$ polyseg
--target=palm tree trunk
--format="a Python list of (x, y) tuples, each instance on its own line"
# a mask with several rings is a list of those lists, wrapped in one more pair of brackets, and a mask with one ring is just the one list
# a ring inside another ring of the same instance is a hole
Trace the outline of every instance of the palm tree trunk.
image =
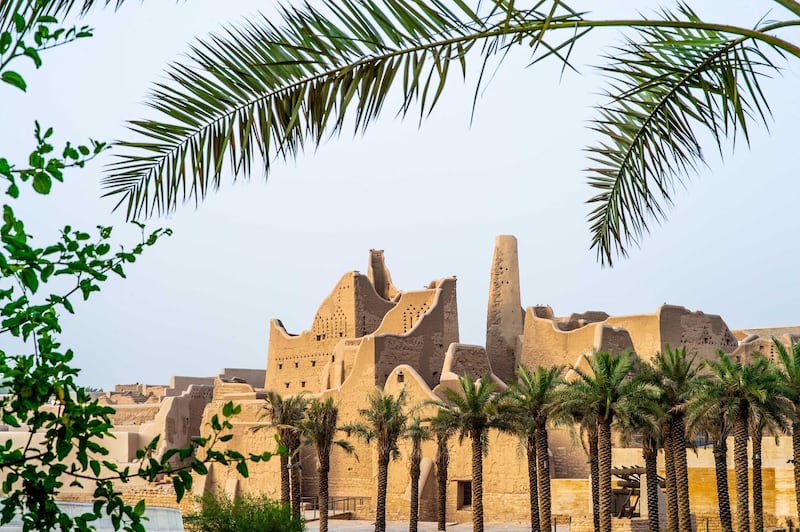
[(538, 480), (536, 468), (536, 446), (534, 434), (528, 434), (526, 441), (526, 449), (528, 470), (530, 514), (531, 522), (531, 532), (540, 532), (539, 504), (538, 485)]
[(545, 425), (541, 424), (536, 427), (535, 437), (536, 441), (537, 453), (538, 484), (539, 510), (540, 524), (542, 532), (548, 531), (552, 528), (551, 509), (551, 494), (548, 443), (548, 433)]
[(593, 528), (596, 532), (600, 530), (600, 491), (599, 468), (598, 432), (596, 426), (590, 428), (587, 435), (588, 439), (590, 470), (590, 474), (592, 502)]
[(386, 528), (386, 500), (388, 477), (388, 472), (389, 456), (387, 451), (386, 456), (379, 456), (378, 461), (378, 486), (376, 510), (375, 532), (385, 532)]
[(484, 532), (484, 527), (482, 478), (483, 468), (482, 460), (483, 458), (483, 445), (480, 431), (471, 431), (470, 435), (472, 451), (472, 502), (473, 532)]
[(289, 463), (288, 455), (282, 454), (280, 456), (281, 491), (281, 504), (286, 506), (290, 505), (290, 494)]
[(328, 480), (330, 466), (329, 465), (330, 456), (329, 455), (325, 457), (320, 457), (319, 479), (318, 492), (319, 520), (319, 532), (328, 532), (329, 495), (328, 490), (329, 478)]
[(666, 481), (667, 515), (667, 532), (678, 532), (678, 499), (676, 485), (676, 476), (673, 447), (672, 423), (668, 420), (663, 423), (664, 442), (663, 443), (665, 459)]
[(686, 454), (685, 426), (684, 425), (683, 416), (679, 414), (675, 414), (673, 419), (672, 428), (673, 437), (672, 441), (673, 457), (675, 467), (676, 489), (678, 508), (678, 520), (680, 532), (692, 532), (691, 517), (689, 498), (688, 468)]
[[(800, 518), (800, 418), (792, 423), (792, 429), (793, 464), (797, 516)], [(796, 408), (796, 414), (800, 417), (800, 409)]]
[(643, 448), (642, 453), (645, 464), (648, 519), (649, 532), (659, 532), (659, 511), (658, 496), (659, 492), (657, 468), (657, 458), (658, 448), (656, 439), (650, 436), (645, 436), (643, 443)]
[(291, 504), (292, 516), (295, 518), (299, 518), (301, 513), (301, 499), (302, 495), (301, 491), (302, 483), (302, 471), (299, 466), (299, 454), (295, 453), (290, 472), (291, 474)]
[(734, 460), (737, 508), (736, 512), (737, 516), (737, 532), (750, 532), (750, 526), (749, 519), (748, 464), (747, 446), (748, 434), (748, 414), (745, 408), (740, 406), (740, 411), (736, 418), (733, 429), (734, 437)]
[(410, 505), (409, 532), (417, 532), (418, 528), (419, 506), (419, 488), (420, 470), (421, 454), (420, 441), (415, 439), (413, 442), (413, 447), (410, 459), (410, 472), (411, 482)]
[(752, 459), (753, 479), (752, 483), (753, 497), (753, 506), (754, 532), (763, 532), (764, 528), (763, 503), (762, 459), (761, 457), (762, 437), (762, 429), (757, 429), (753, 431), (752, 442)]
[(714, 440), (713, 447), (713, 452), (715, 464), (716, 482), (718, 497), (719, 514), (722, 530), (722, 532), (733, 532), (732, 519), (729, 494), (728, 479), (727, 450), (727, 443), (726, 438), (724, 436)]
[(447, 436), (443, 435), (437, 435), (437, 452), (436, 456), (437, 478), (437, 500), (438, 504), (437, 511), (438, 531), (445, 531), (446, 529), (447, 488), (449, 459), (449, 450), (447, 444)]
[(598, 424), (598, 447), (599, 469), (600, 513), (600, 523), (599, 532), (611, 532), (612, 491), (611, 480), (611, 469), (612, 465), (611, 448), (611, 436), (610, 421), (601, 419)]

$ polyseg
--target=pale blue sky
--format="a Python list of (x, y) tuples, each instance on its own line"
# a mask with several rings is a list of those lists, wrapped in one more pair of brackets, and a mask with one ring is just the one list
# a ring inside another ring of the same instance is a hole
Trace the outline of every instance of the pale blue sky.
[[(709, 168), (678, 193), (667, 223), (612, 269), (601, 269), (590, 250), (585, 201), (591, 194), (582, 171), (588, 163), (582, 150), (596, 138), (586, 127), (603, 81), (591, 68), (601, 47), (620, 42), (612, 29), (592, 36), (573, 52), (582, 74), (567, 73), (559, 83), (559, 66), (553, 62), (526, 69), (525, 48), (512, 53), (479, 99), (475, 120), (470, 128), (471, 86), (453, 78), (441, 106), (418, 129), (416, 119), (395, 120), (391, 107), (363, 138), (345, 134), (290, 164), (276, 164), (267, 184), (256, 174), (251, 182), (225, 186), (198, 208), (187, 206), (152, 224), (172, 227), (176, 232), (129, 269), (129, 280), (113, 280), (74, 316), (64, 316), (64, 344), (75, 349), (83, 384), (108, 387), (118, 382), (167, 382), (170, 374), (212, 375), (222, 367), (265, 367), (269, 318), (280, 318), (291, 332), (308, 328), (318, 305), (345, 271), (365, 270), (369, 248), (384, 249), (396, 285), (403, 290), (419, 288), (436, 278), (457, 275), (462, 342), (483, 344), (489, 271), (494, 235), (512, 233), (519, 238), (523, 305), (551, 304), (558, 315), (595, 308), (614, 314), (650, 313), (665, 302), (721, 315), (732, 328), (800, 323), (797, 269), (800, 258), (796, 243), (800, 160), (796, 153), (800, 62), (787, 63), (784, 75), (764, 84), (774, 115), (770, 134), (756, 130), (749, 149), (742, 141), (724, 164), (712, 155)], [(192, 39), (261, 11), (273, 14), (274, 1), (236, 1), (191, 0), (185, 3), (130, 2), (118, 14), (100, 10), (85, 21), (96, 28), (96, 37), (45, 55), (43, 70), (30, 74), (28, 95), (1, 87), (3, 124), (0, 135), (4, 155), (19, 159), (29, 153), (33, 119), (55, 127), (58, 139), (123, 138), (125, 121), (148, 113), (141, 102), (169, 62), (182, 59)], [(32, 232), (51, 235), (62, 224), (90, 228), (100, 223), (122, 224), (121, 216), (109, 214), (111, 202), (99, 199), (103, 161), (71, 176), (44, 200), (27, 193), (23, 207)], [(702, 2), (706, 18), (752, 26), (773, 2)], [(628, 2), (606, 2), (604, 13), (634, 16)], [(670, 3), (636, 2), (638, 11)]]

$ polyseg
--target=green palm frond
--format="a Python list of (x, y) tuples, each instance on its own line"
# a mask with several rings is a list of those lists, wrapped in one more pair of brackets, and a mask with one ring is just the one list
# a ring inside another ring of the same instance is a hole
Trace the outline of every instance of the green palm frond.
[(781, 393), (796, 405), (800, 405), (800, 342), (792, 341), (789, 349), (782, 343), (776, 339), (773, 339), (774, 348), (778, 355), (778, 359), (781, 365), (782, 385), (783, 389)]
[[(664, 220), (675, 189), (706, 160), (702, 149), (703, 133), (710, 133), (722, 153), (723, 142), (741, 132), (747, 141), (751, 122), (766, 122), (770, 109), (759, 84), (763, 77), (778, 70), (755, 40), (704, 29), (651, 27), (638, 29), (637, 39), (629, 39), (605, 59), (609, 62), (600, 69), (611, 78), (606, 94), (611, 102), (600, 107), (592, 126), (603, 138), (590, 148), (589, 184), (598, 192), (587, 202), (593, 206), (588, 218), (591, 226), (592, 246), (602, 263), (612, 264), (614, 256), (626, 256), (630, 245), (637, 245), (641, 236), (649, 231), (651, 223)], [(677, 13), (663, 12), (663, 20), (699, 22), (697, 15), (686, 5), (681, 5)]]
[(379, 388), (368, 396), (369, 407), (357, 410), (362, 421), (345, 425), (340, 428), (349, 435), (357, 436), (368, 444), (376, 440), (379, 456), (385, 456), (395, 460), (400, 456), (398, 441), (405, 433), (409, 415), (405, 411), (407, 400), (407, 393), (404, 388), (396, 397)]
[(516, 381), (510, 388), (505, 398), (508, 402), (508, 414), (511, 430), (522, 435), (533, 433), (537, 425), (542, 425), (547, 423), (549, 416), (559, 405), (561, 392), (565, 382), (562, 376), (565, 366), (538, 367), (532, 371), (524, 366), (520, 366), (516, 372)]
[(790, 422), (795, 410), (791, 401), (781, 393), (783, 389), (783, 378), (778, 368), (771, 361), (757, 354), (748, 362), (735, 361), (724, 352), (719, 351), (717, 360), (705, 362), (710, 374), (709, 391), (710, 401), (716, 401), (717, 406), (710, 409), (708, 413), (726, 416), (726, 424), (732, 425), (736, 416), (742, 415), (753, 424), (761, 424), (771, 432), (779, 431), (786, 433), (790, 430)]
[(183, 201), (200, 202), (210, 190), (220, 186), (226, 165), (235, 176), (249, 176), (256, 161), (267, 173), (273, 160), (291, 158), (300, 153), (307, 142), (318, 144), (329, 134), (336, 134), (351, 120), (355, 131), (363, 131), (381, 112), (394, 87), (401, 97), (399, 115), (405, 115), (416, 105), (422, 118), (434, 108), (453, 70), (466, 77), (468, 55), (472, 52), (501, 61), (510, 45), (529, 44), (538, 58), (553, 54), (566, 62), (568, 47), (584, 30), (553, 44), (542, 37), (550, 26), (580, 19), (580, 15), (558, 0), (540, 0), (530, 9), (516, 9), (512, 0), (495, 0), (491, 2), (452, 0), (323, 0), (323, 8), (283, 6), (281, 25), (262, 17), (193, 45), (189, 64), (173, 64), (168, 71), (169, 82), (157, 85), (148, 101), (158, 118), (131, 122), (129, 128), (136, 139), (117, 142), (120, 151), (103, 182), (107, 196), (115, 197), (131, 218), (170, 211)]

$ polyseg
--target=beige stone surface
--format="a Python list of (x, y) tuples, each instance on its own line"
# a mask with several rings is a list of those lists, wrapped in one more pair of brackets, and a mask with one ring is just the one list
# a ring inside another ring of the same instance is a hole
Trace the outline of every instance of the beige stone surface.
[(518, 348), (519, 337), (523, 332), (524, 311), (521, 304), (517, 242), (516, 237), (509, 235), (501, 235), (496, 238), (494, 255), (492, 262), (487, 316), (486, 351), (497, 376), (506, 381), (513, 379), (519, 357)]

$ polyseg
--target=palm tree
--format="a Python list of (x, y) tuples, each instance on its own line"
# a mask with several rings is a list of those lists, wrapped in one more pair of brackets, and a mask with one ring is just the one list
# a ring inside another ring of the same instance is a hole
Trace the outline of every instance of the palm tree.
[(793, 403), (794, 411), (792, 418), (792, 456), (794, 476), (797, 513), (800, 517), (800, 342), (792, 342), (789, 350), (783, 343), (773, 339), (773, 344), (779, 360), (782, 378), (782, 395)]
[(718, 351), (718, 360), (706, 363), (712, 378), (712, 385), (718, 387), (717, 395), (724, 415), (733, 422), (734, 450), (734, 462), (737, 506), (736, 515), (737, 519), (736, 528), (739, 532), (749, 532), (750, 524), (748, 482), (749, 484), (747, 445), (750, 423), (762, 416), (771, 416), (771, 412), (776, 408), (775, 400), (780, 389), (780, 379), (768, 360), (760, 356), (756, 356), (748, 363), (735, 362), (724, 352)]
[(578, 377), (565, 391), (562, 403), (567, 410), (578, 409), (576, 404), (585, 404), (593, 411), (597, 421), (599, 485), (599, 532), (611, 532), (612, 489), (611, 484), (611, 427), (616, 417), (627, 417), (627, 412), (655, 402), (659, 395), (658, 389), (653, 385), (631, 378), (635, 360), (634, 355), (627, 351), (617, 355), (604, 352), (598, 352), (592, 355), (584, 355), (584, 359), (590, 370), (585, 371), (574, 365), (572, 369)]
[(345, 440), (338, 440), (334, 439), (340, 429), (337, 425), (338, 407), (331, 397), (324, 399), (313, 399), (308, 405), (305, 418), (297, 425), (305, 445), (313, 445), (316, 449), (318, 464), (318, 501), (320, 521), (319, 532), (328, 532), (328, 518), (329, 496), (328, 489), (330, 466), (330, 457), (333, 447), (337, 446), (348, 454), (353, 454), (353, 446)]
[(489, 373), (476, 382), (468, 375), (464, 375), (459, 378), (459, 391), (444, 389), (446, 401), (434, 403), (441, 409), (446, 411), (458, 433), (460, 444), (466, 438), (470, 438), (472, 466), (472, 516), (474, 532), (484, 532), (483, 499), (483, 456), (487, 451), (488, 433), (491, 428), (507, 428), (507, 423), (503, 411), (499, 395), (495, 393), (496, 386)]
[(430, 438), (430, 427), (423, 425), (421, 421), (417, 416), (411, 419), (406, 430), (406, 437), (412, 442), (412, 450), (410, 458), (410, 478), (411, 482), (410, 505), (409, 532), (417, 532), (418, 528), (419, 512), (419, 481), (421, 472), (420, 467), (422, 455), (421, 446), (422, 442)]
[[(551, 416), (557, 424), (566, 425), (572, 428), (578, 425), (579, 431), (579, 438), (586, 454), (590, 468), (590, 484), (592, 504), (593, 530), (599, 530), (600, 524), (599, 501), (599, 472), (597, 459), (598, 455), (598, 443), (596, 414), (592, 406), (584, 402), (578, 401), (561, 401), (558, 407), (552, 412)], [(573, 393), (568, 387), (562, 391), (567, 396)]]
[(782, 395), (783, 387), (782, 379), (777, 367), (766, 359), (761, 359), (766, 362), (762, 379), (763, 400), (751, 405), (751, 428), (753, 484), (753, 500), (754, 528), (755, 532), (764, 532), (763, 500), (762, 461), (762, 443), (764, 432), (768, 432), (777, 439), (780, 434), (788, 434), (791, 429), (791, 419), (794, 414), (794, 408), (790, 400)]
[[(281, 481), (281, 504), (291, 505), (293, 516), (299, 517), (300, 513), (301, 486), (300, 473), (298, 465), (301, 440), (298, 430), (299, 423), (304, 419), (308, 401), (303, 393), (285, 398), (273, 391), (269, 391), (266, 395), (264, 409), (272, 427), (277, 429), (279, 444), (286, 448), (287, 453), (280, 456)], [(290, 483), (290, 473), (292, 478)]]
[(687, 432), (692, 435), (707, 434), (712, 444), (712, 452), (714, 460), (720, 522), (723, 532), (733, 532), (732, 518), (728, 485), (727, 440), (732, 431), (732, 418), (726, 410), (726, 404), (719, 396), (722, 390), (712, 382), (706, 380), (700, 389), (687, 406)]
[[(624, 442), (629, 442), (633, 435), (640, 435), (642, 444), (642, 455), (645, 465), (648, 520), (648, 525), (651, 532), (656, 532), (660, 531), (658, 495), (660, 490), (657, 469), (657, 461), (658, 453), (662, 439), (662, 425), (661, 420), (664, 415), (662, 405), (657, 402), (644, 404), (641, 409), (632, 409), (624, 412), (625, 416), (617, 421)], [(636, 378), (642, 382), (653, 384), (653, 377), (654, 371), (651, 365), (642, 362), (635, 368)]]
[[(651, 383), (659, 387), (662, 392), (661, 398), (669, 423), (666, 425), (670, 432), (664, 449), (668, 449), (675, 473), (674, 492), (667, 495), (674, 497), (677, 502), (678, 529), (682, 532), (692, 532), (686, 451), (687, 447), (684, 415), (686, 403), (691, 400), (702, 381), (698, 375), (700, 367), (695, 362), (695, 356), (688, 356), (685, 347), (674, 349), (667, 345), (663, 351), (655, 355), (651, 362), (654, 371), (649, 372)], [(672, 489), (669, 481), (668, 490)]]
[(375, 532), (386, 532), (386, 497), (388, 481), (388, 467), (390, 460), (399, 458), (398, 440), (405, 432), (409, 415), (404, 412), (407, 396), (404, 388), (397, 397), (386, 393), (381, 388), (373, 393), (368, 396), (368, 407), (358, 411), (363, 421), (359, 423), (350, 423), (341, 428), (349, 434), (355, 434), (369, 444), (374, 440), (377, 442), (378, 468), (378, 486), (376, 510)]
[(706, 159), (701, 140), (709, 137), (721, 148), (726, 138), (747, 132), (768, 116), (768, 105), (759, 82), (780, 67), (773, 59), (800, 58), (800, 48), (780, 31), (800, 24), (800, 1), (772, 0), (764, 3), (781, 9), (769, 18), (739, 27), (726, 21), (704, 21), (685, 4), (649, 18), (641, 15), (627, 19), (599, 20), (558, 0), (540, 2), (530, 9), (512, 1), (470, 2), (411, 0), (340, 0), (319, 6), (284, 4), (281, 27), (266, 18), (248, 21), (246, 26), (207, 39), (192, 47), (188, 62), (168, 68), (170, 82), (158, 84), (150, 99), (156, 118), (131, 122), (134, 138), (119, 143), (118, 160), (104, 181), (108, 196), (116, 197), (131, 218), (171, 210), (181, 201), (198, 201), (220, 184), (227, 159), (235, 176), (248, 176), (252, 168), (268, 168), (276, 156), (287, 159), (297, 156), (309, 142), (317, 145), (354, 119), (354, 129), (363, 131), (379, 115), (393, 87), (401, 91), (400, 114), (407, 114), (418, 101), (421, 119), (435, 107), (452, 71), (465, 74), (470, 53), (501, 61), (516, 44), (533, 51), (532, 63), (551, 55), (569, 65), (570, 52), (589, 30), (604, 28), (630, 29), (626, 41), (605, 59), (604, 71), (611, 77), (605, 102), (592, 126), (600, 137), (590, 150), (590, 184), (596, 191), (590, 216), (592, 243), (600, 261), (610, 263), (616, 254), (624, 256), (655, 221), (663, 220), (674, 187)]
[(436, 440), (436, 446), (437, 448), (435, 460), (437, 476), (437, 519), (438, 531), (446, 531), (447, 489), (449, 459), (449, 450), (448, 443), (455, 430), (454, 420), (448, 410), (439, 409), (434, 417), (429, 419), (430, 429)]
[(550, 528), (551, 517), (550, 475), (548, 455), (547, 426), (550, 414), (557, 406), (558, 394), (565, 381), (560, 377), (565, 367), (557, 366), (546, 368), (541, 366), (532, 371), (521, 365), (516, 372), (517, 379), (507, 395), (510, 406), (511, 429), (525, 440), (526, 447), (530, 492), (531, 522), (531, 532)]

